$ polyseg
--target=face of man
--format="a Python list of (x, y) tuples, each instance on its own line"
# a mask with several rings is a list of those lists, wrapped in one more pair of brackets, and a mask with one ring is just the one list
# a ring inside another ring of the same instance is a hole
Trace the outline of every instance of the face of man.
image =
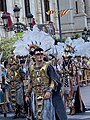
[(41, 52), (37, 52), (39, 53), (35, 53), (34, 58), (35, 56), (35, 61), (38, 62), (42, 62), (44, 58), (44, 54)]

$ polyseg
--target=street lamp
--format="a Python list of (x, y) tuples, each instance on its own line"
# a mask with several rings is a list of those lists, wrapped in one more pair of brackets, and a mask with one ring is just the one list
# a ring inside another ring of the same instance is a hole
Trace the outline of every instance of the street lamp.
[(33, 24), (33, 15), (30, 13), (28, 13), (27, 18), (28, 24), (30, 25), (30, 29), (31, 31), (33, 27), (32, 22)]
[(8, 17), (6, 13), (4, 11), (2, 14), (2, 17), (1, 17), (3, 21), (4, 28), (7, 32), (8, 22)]
[[(19, 22), (20, 14), (20, 9), (16, 4), (13, 10), (14, 11), (14, 15), (17, 21), (15, 22), (17, 23), (12, 24), (11, 28), (9, 29), (10, 31), (14, 31), (15, 33), (19, 33), (27, 30), (27, 25), (23, 24), (24, 23)], [(4, 26), (5, 31), (7, 31), (8, 29), (8, 17), (6, 13), (5, 12), (2, 14), (2, 18)], [(33, 19), (33, 15), (30, 13), (28, 13), (27, 17), (28, 23), (30, 26), (31, 31), (33, 27), (32, 23)]]
[(20, 9), (16, 4), (14, 8), (15, 9), (13, 9), (15, 17), (17, 20), (18, 23), (19, 21), (20, 13)]
[(16, 23), (12, 25), (12, 30), (16, 32), (14, 33), (24, 32), (22, 31), (27, 30), (26, 24), (25, 26), (24, 24), (19, 22), (20, 14), (20, 9), (16, 4), (14, 8), (15, 9), (13, 9), (15, 17), (17, 20), (17, 22)]
[(60, 42), (62, 42), (62, 37), (61, 28), (61, 24), (60, 11), (60, 2), (61, 1), (57, 0), (57, 4), (58, 14), (58, 20), (59, 26), (59, 30)]
[(88, 28), (85, 27), (82, 33), (82, 38), (86, 41), (84, 42), (88, 42), (88, 38), (90, 35), (90, 31), (86, 29)]

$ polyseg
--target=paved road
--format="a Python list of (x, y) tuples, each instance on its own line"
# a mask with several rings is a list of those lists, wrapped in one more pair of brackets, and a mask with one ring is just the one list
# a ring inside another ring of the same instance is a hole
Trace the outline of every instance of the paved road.
[[(82, 98), (85, 104), (86, 108), (90, 108), (90, 85), (86, 87), (81, 87), (81, 92)], [(72, 116), (70, 115), (68, 115), (68, 120), (90, 120), (90, 110), (89, 110), (84, 113), (77, 114)], [(4, 118), (3, 115), (0, 115), (0, 120), (12, 120), (13, 113), (12, 115), (11, 113), (7, 115), (7, 118)], [(15, 119), (18, 120), (27, 120), (22, 118), (21, 118), (19, 119)]]
[[(86, 108), (90, 109), (90, 84), (89, 86), (81, 87), (80, 91), (81, 89), (81, 95), (82, 99), (84, 102)], [(68, 115), (69, 120), (90, 120), (90, 110), (89, 110), (84, 113), (77, 114), (72, 116), (70, 115)]]

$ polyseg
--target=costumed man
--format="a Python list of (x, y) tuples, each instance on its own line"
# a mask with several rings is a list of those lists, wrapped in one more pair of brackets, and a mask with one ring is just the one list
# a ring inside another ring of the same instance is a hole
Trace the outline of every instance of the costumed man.
[(76, 74), (75, 72), (76, 80), (77, 88), (75, 94), (75, 102), (74, 103), (75, 113), (78, 113), (85, 112), (86, 109), (83, 101), (81, 96), (80, 89), (80, 84), (79, 80), (80, 82), (81, 70), (81, 65), (80, 61), (77, 60), (76, 64), (75, 62), (76, 70)]
[(63, 87), (61, 88), (63, 88), (62, 92), (63, 90), (64, 100), (65, 106), (70, 108), (70, 113), (68, 113), (72, 115), (75, 114), (74, 101), (75, 94), (74, 93), (73, 85), (75, 82), (75, 77), (74, 73), (75, 75), (74, 71), (76, 71), (76, 67), (72, 65), (74, 61), (73, 62), (71, 54), (73, 54), (74, 50), (73, 48), (68, 45), (67, 45), (64, 51), (63, 62), (62, 64), (63, 68)]
[(78, 104), (81, 103), (81, 99), (79, 87), (78, 77), (77, 70), (77, 66), (73, 58), (71, 57), (73, 56), (70, 56), (71, 51), (67, 46), (64, 52), (65, 52), (65, 53), (63, 57), (63, 66), (62, 64), (63, 68), (63, 76), (64, 74), (63, 79), (63, 84), (64, 88), (63, 86), (64, 91), (63, 89), (64, 93), (64, 101), (66, 106), (70, 108), (70, 112), (69, 114), (73, 115), (79, 111), (80, 109), (79, 107), (81, 106), (79, 105), (78, 109), (79, 109), (78, 111), (77, 108)]
[(30, 79), (27, 92), (26, 93), (26, 99), (25, 97), (26, 102), (28, 102), (30, 98), (31, 104), (31, 118), (34, 120), (67, 120), (67, 117), (65, 109), (62, 98), (61, 97), (59, 92), (61, 87), (61, 84), (59, 79), (53, 67), (50, 63), (44, 61), (44, 52), (42, 48), (36, 48), (33, 53), (34, 60), (35, 62), (30, 67)]
[(14, 104), (15, 108), (14, 107), (15, 110), (15, 116), (13, 118), (15, 119), (19, 117), (25, 117), (24, 104), (24, 88), (23, 81), (25, 73), (22, 71), (18, 62), (18, 61), (13, 58), (12, 59), (10, 65), (11, 63), (11, 65), (10, 69), (9, 69), (7, 74), (10, 81), (11, 87), (11, 100), (15, 105)]
[(63, 70), (62, 68), (63, 72), (63, 81), (62, 79), (63, 85), (62, 89), (64, 97), (64, 102), (65, 106), (70, 108), (70, 113), (71, 115), (71, 110), (70, 101), (72, 97), (71, 94), (71, 88), (72, 84), (71, 79), (72, 73), (71, 69), (71, 65), (72, 63), (71, 58), (68, 54), (64, 54), (63, 59), (63, 64), (62, 62)]
[(55, 28), (52, 21), (49, 21), (48, 28), (48, 33), (52, 36), (56, 35), (55, 34)]

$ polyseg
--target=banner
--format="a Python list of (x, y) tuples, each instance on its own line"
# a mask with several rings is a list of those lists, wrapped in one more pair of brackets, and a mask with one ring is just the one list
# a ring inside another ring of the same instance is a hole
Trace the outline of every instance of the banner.
[(11, 17), (9, 12), (6, 12), (6, 13), (8, 17), (8, 29), (10, 29), (12, 25), (12, 22)]
[[(61, 18), (63, 16), (72, 10), (72, 9), (73, 8), (69, 9), (60, 10), (60, 12)], [(53, 14), (58, 14), (58, 11), (54, 10), (49, 10), (45, 13), (48, 15)]]

